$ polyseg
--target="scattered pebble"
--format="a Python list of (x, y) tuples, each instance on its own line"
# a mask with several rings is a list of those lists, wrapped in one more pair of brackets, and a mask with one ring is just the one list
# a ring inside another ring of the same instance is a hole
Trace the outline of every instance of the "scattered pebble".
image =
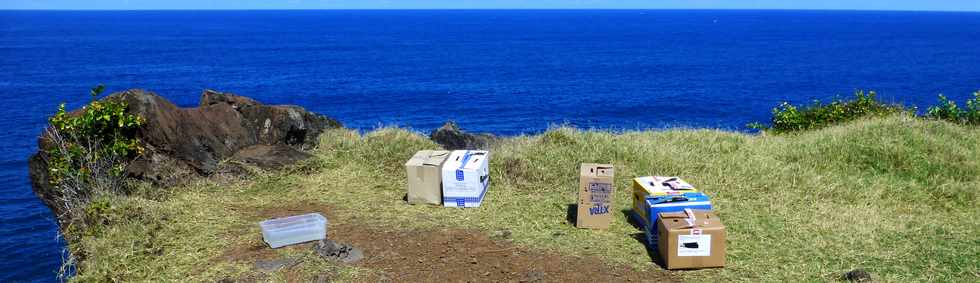
[(520, 281), (521, 282), (536, 282), (544, 280), (544, 278), (546, 274), (544, 272), (540, 271), (531, 271), (529, 272), (528, 272), (525, 279)]
[(283, 258), (279, 259), (266, 260), (262, 259), (255, 261), (255, 268), (262, 272), (269, 273), (274, 272), (282, 268), (288, 267), (296, 264), (299, 260), (292, 258)]
[(331, 240), (326, 239), (318, 242), (313, 246), (314, 251), (324, 259), (332, 261), (337, 261), (345, 263), (354, 263), (361, 260), (364, 256), (362, 251), (359, 249), (346, 244), (338, 244)]

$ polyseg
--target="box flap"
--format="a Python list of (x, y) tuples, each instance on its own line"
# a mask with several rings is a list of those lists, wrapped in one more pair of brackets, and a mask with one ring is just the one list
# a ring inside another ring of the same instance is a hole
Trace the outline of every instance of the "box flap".
[[(724, 228), (724, 226), (719, 219), (713, 212), (706, 210), (685, 210), (687, 211), (675, 212), (665, 212), (659, 213), (660, 221), (664, 224), (662, 225), (670, 230), (698, 228), (699, 229), (707, 229)], [(693, 220), (691, 217), (693, 213)]]
[(406, 160), (405, 166), (421, 166), (431, 151), (429, 150), (423, 150), (416, 152), (407, 162)]
[(453, 168), (451, 169), (474, 170), (480, 168), (483, 163), (486, 162), (489, 157), (489, 151), (467, 150), (458, 150), (452, 152), (446, 161), (443, 168), (446, 169)]
[(449, 151), (435, 150), (433, 151), (426, 151), (426, 152), (422, 159), (421, 165), (430, 166), (441, 166), (445, 160), (449, 157), (450, 153)]
[(614, 177), (614, 166), (610, 164), (581, 163), (580, 176), (606, 177)]
[(696, 192), (697, 189), (682, 179), (678, 177), (652, 176), (646, 176), (642, 177), (634, 178), (634, 183), (642, 187), (648, 194), (653, 195), (676, 194), (680, 194), (688, 192)]

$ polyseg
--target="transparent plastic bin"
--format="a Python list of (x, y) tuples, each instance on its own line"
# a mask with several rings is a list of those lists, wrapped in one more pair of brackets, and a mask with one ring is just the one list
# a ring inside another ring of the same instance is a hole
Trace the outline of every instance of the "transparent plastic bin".
[(271, 248), (278, 248), (283, 246), (312, 241), (325, 239), (328, 221), (325, 217), (318, 213), (306, 214), (266, 220), (259, 223), (262, 230), (264, 241), (268, 243)]

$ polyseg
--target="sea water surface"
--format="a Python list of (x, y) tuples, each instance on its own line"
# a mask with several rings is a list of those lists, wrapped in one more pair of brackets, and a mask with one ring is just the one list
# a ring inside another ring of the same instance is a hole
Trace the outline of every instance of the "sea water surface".
[(768, 120), (770, 108), (783, 101), (798, 103), (849, 95), (856, 89), (876, 89), (884, 100), (923, 107), (934, 103), (939, 92), (961, 101), (980, 86), (980, 13), (916, 12), (798, 11), (570, 10), (414, 11), (0, 11), (0, 191), (0, 281), (54, 281), (64, 243), (58, 239), (52, 213), (31, 193), (26, 160), (36, 148), (36, 137), (60, 102), (76, 108), (88, 100), (87, 89), (104, 83), (110, 92), (136, 87), (154, 91), (184, 106), (194, 106), (204, 88), (248, 95), (268, 104), (296, 104), (336, 118), (349, 127), (367, 129), (390, 124), (428, 132), (450, 118), (467, 130), (508, 135), (539, 132), (554, 124), (564, 123), (584, 128), (625, 129), (696, 127), (743, 130), (746, 123)]

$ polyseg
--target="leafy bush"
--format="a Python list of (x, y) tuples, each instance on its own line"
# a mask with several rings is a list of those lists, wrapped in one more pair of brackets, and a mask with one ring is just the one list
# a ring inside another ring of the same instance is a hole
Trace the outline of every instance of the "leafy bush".
[(72, 214), (65, 219), (85, 216), (85, 210), (91, 197), (100, 193), (119, 193), (122, 189), (123, 172), (131, 159), (142, 154), (144, 149), (139, 140), (135, 138), (135, 132), (144, 123), (141, 117), (126, 113), (127, 103), (110, 99), (99, 101), (98, 97), (105, 89), (100, 85), (91, 90), (92, 102), (76, 113), (66, 112), (64, 103), (60, 105), (58, 111), (49, 120), (51, 126), (47, 130), (48, 140), (52, 146), (47, 150), (48, 157), (47, 161), (50, 184), (58, 191), (58, 205), (62, 213)]
[(868, 92), (857, 91), (853, 100), (846, 101), (839, 99), (827, 104), (816, 101), (809, 106), (799, 107), (785, 102), (772, 110), (772, 126), (768, 127), (759, 123), (750, 124), (749, 127), (779, 133), (815, 129), (850, 121), (869, 116), (886, 116), (907, 111), (903, 106), (886, 104), (876, 100), (876, 94), (873, 90)]
[(966, 101), (967, 106), (965, 114), (965, 119), (969, 124), (976, 125), (980, 125), (980, 91), (977, 91), (973, 93), (975, 98)]
[(943, 120), (951, 122), (965, 124), (980, 125), (980, 91), (972, 93), (975, 97), (966, 101), (966, 108), (959, 108), (956, 102), (950, 100), (943, 95), (939, 95), (939, 105), (933, 106), (929, 108), (926, 117), (934, 119)]
[(939, 95), (939, 104), (935, 106), (930, 107), (927, 112), (926, 116), (930, 118), (943, 120), (955, 122), (959, 122), (961, 116), (964, 110), (960, 109), (955, 102), (950, 100), (943, 95)]

